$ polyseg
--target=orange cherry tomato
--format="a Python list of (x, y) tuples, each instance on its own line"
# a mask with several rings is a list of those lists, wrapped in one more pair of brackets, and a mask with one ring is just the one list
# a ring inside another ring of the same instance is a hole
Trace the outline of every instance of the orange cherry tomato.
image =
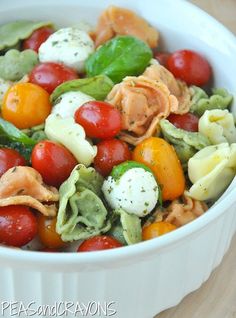
[(163, 222), (156, 222), (142, 228), (142, 238), (143, 240), (147, 240), (158, 237), (176, 229), (176, 226), (170, 223), (162, 221)]
[(34, 84), (30, 83), (17, 83), (8, 90), (3, 101), (2, 110), (2, 117), (6, 120), (14, 124), (17, 128), (22, 129), (29, 128), (43, 123), (51, 111), (51, 105), (49, 99), (49, 94), (42, 88)]
[(65, 242), (63, 242), (60, 236), (56, 231), (56, 221), (57, 221), (56, 217), (54, 218), (50, 218), (43, 216), (45, 215), (40, 215), (38, 218), (38, 234), (41, 241), (44, 246), (51, 249), (61, 248), (61, 247), (65, 246)]
[(173, 147), (168, 143), (164, 139), (156, 137), (150, 137), (142, 142), (134, 148), (133, 156), (133, 160), (145, 164), (152, 170), (160, 185), (162, 190), (162, 197), (164, 201), (169, 200), (173, 200), (177, 198), (182, 195), (185, 189), (185, 179), (182, 167), (175, 151)]

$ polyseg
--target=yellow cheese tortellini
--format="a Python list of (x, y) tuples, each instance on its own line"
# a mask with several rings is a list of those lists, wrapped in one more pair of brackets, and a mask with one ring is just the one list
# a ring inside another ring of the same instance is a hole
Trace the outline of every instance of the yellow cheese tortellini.
[(199, 132), (204, 135), (209, 139), (212, 144), (218, 144), (226, 142), (231, 143), (236, 143), (236, 131), (233, 114), (226, 110), (215, 109), (213, 110), (207, 110), (199, 120)]
[(229, 185), (233, 179), (236, 173), (236, 142), (230, 145), (227, 143), (223, 143), (218, 145), (214, 145), (206, 147), (198, 152), (189, 160), (188, 165), (188, 171), (189, 179), (193, 184), (189, 190), (188, 195), (193, 198), (201, 201), (206, 200), (210, 200), (217, 199)]

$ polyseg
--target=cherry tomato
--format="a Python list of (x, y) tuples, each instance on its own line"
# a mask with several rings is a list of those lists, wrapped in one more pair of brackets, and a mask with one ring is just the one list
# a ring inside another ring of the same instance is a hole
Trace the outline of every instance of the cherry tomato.
[(55, 88), (64, 82), (72, 80), (78, 78), (76, 72), (68, 67), (58, 63), (47, 62), (49, 63), (43, 63), (35, 66), (33, 70), (31, 72), (29, 76), (29, 80), (30, 82), (38, 85), (45, 89), (47, 92), (51, 94)]
[(13, 206), (0, 207), (0, 243), (10, 246), (20, 247), (25, 245), (31, 241), (35, 237), (37, 233), (37, 223), (36, 218), (29, 208), (24, 206), (12, 205)]
[(121, 116), (119, 111), (111, 105), (107, 103), (99, 101), (92, 101), (84, 104), (76, 111), (75, 116), (75, 120), (78, 124), (82, 125), (85, 130), (87, 136), (91, 138), (99, 138), (103, 139), (112, 138), (120, 132), (121, 126)]
[(56, 231), (56, 226), (57, 218), (50, 218), (43, 216), (45, 215), (40, 215), (38, 218), (38, 233), (40, 240), (45, 247), (52, 249), (60, 248), (64, 246), (65, 246), (66, 243), (62, 241), (61, 237), (60, 236)]
[(156, 52), (154, 56), (157, 61), (158, 59), (158, 62), (162, 65), (166, 67), (168, 58), (169, 58), (171, 54), (166, 52)]
[(172, 114), (167, 118), (175, 127), (186, 130), (187, 131), (193, 132), (197, 132), (198, 130), (198, 126), (199, 118), (193, 114), (189, 113), (185, 113), (187, 114), (180, 115), (176, 114)]
[(23, 156), (20, 155), (16, 150), (4, 148), (0, 148), (0, 177), (9, 169), (15, 166), (22, 166), (26, 165), (26, 162)]
[(51, 105), (49, 99), (49, 94), (42, 88), (34, 84), (30, 83), (17, 83), (10, 88), (5, 95), (2, 106), (2, 117), (6, 120), (14, 124), (17, 128), (22, 129), (29, 128), (43, 123), (51, 111)]
[(109, 140), (105, 140), (97, 144), (97, 154), (94, 160), (94, 166), (96, 170), (104, 176), (105, 176), (109, 175), (113, 167), (125, 161), (130, 160), (132, 155), (126, 143), (120, 140), (116, 139), (111, 139)]
[(203, 86), (208, 83), (212, 74), (211, 68), (207, 60), (202, 56), (200, 54), (190, 50), (181, 50), (175, 52), (168, 58), (167, 63), (167, 67), (172, 73), (175, 77), (180, 79), (184, 81), (189, 85)]
[(123, 246), (119, 241), (112, 237), (111, 236), (101, 235), (102, 236), (98, 236), (92, 237), (84, 241), (79, 247), (77, 251), (80, 252), (87, 252), (103, 250), (111, 249)]
[(162, 192), (162, 197), (164, 201), (169, 200), (173, 200), (177, 198), (182, 195), (185, 189), (185, 179), (182, 167), (175, 151), (173, 147), (168, 143), (164, 139), (155, 137), (150, 137), (142, 142), (134, 148), (133, 156), (133, 160), (145, 164), (152, 170), (158, 181), (160, 185)]
[(34, 31), (28, 39), (24, 40), (23, 45), (23, 50), (30, 49), (34, 50), (34, 51), (38, 52), (39, 48), (43, 42), (45, 42), (52, 33), (54, 33), (54, 31), (52, 28), (48, 27), (42, 27)]
[(156, 222), (142, 228), (142, 238), (143, 240), (147, 240), (158, 237), (176, 229), (176, 226), (168, 222)]
[(33, 150), (31, 157), (32, 167), (38, 171), (42, 176), (45, 183), (52, 186), (59, 187), (69, 176), (74, 167), (78, 164), (77, 160), (74, 157), (64, 146), (48, 140), (37, 143)]

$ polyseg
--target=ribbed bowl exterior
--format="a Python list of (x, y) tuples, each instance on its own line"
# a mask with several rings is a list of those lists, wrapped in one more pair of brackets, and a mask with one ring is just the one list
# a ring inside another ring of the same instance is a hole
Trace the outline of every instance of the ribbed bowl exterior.
[[(117, 318), (151, 318), (161, 311), (179, 303), (185, 295), (198, 288), (206, 281), (213, 270), (221, 261), (229, 246), (236, 229), (236, 188), (234, 182), (222, 199), (203, 216), (197, 220), (165, 236), (129, 247), (110, 251), (81, 255), (25, 252), (0, 247), (0, 311), (0, 316), (10, 318), (10, 307), (3, 311), (10, 301), (26, 306), (33, 302), (31, 309), (36, 310), (40, 305), (44, 306), (62, 302), (75, 302), (71, 309), (75, 311), (76, 304), (81, 307), (81, 313), (62, 315), (59, 311), (54, 315), (37, 313), (32, 317), (104, 317), (113, 316)], [(195, 49), (201, 52), (209, 59), (214, 70), (214, 85), (226, 88), (236, 94), (235, 76), (236, 72), (236, 41), (232, 34), (212, 18), (183, 0), (137, 0), (133, 1), (117, 0), (96, 1), (92, 0), (46, 0), (1, 0), (0, 13), (1, 23), (17, 19), (52, 20), (58, 25), (75, 25), (80, 19), (94, 24), (101, 10), (110, 4), (128, 7), (141, 14), (161, 31), (162, 48), (172, 50), (183, 48)], [(82, 309), (90, 305), (95, 302), (89, 313)], [(96, 304), (102, 307), (95, 315)], [(107, 313), (103, 313), (107, 307)]]
[[(197, 233), (193, 233), (189, 237), (167, 247), (160, 252), (155, 252), (147, 258), (141, 259), (135, 263), (117, 263), (115, 267), (100, 269), (87, 269), (78, 265), (76, 270), (62, 272), (55, 267), (50, 270), (45, 270), (38, 268), (17, 268), (17, 264), (7, 264), (1, 266), (0, 277), (1, 286), (0, 293), (0, 302), (13, 301), (23, 302), (25, 305), (34, 302), (33, 308), (63, 302), (74, 302), (74, 306), (78, 303), (89, 306), (93, 301), (104, 307), (107, 303), (107, 313), (101, 314), (96, 317), (108, 317), (113, 308), (116, 312), (115, 318), (151, 318), (163, 310), (179, 303), (187, 294), (201, 286), (203, 282), (207, 280), (214, 268), (218, 266), (227, 250), (236, 228), (236, 214), (233, 204), (223, 215)], [(87, 317), (95, 317), (95, 306)], [(75, 317), (74, 313), (68, 314), (64, 317)], [(78, 314), (77, 317), (83, 316)]]

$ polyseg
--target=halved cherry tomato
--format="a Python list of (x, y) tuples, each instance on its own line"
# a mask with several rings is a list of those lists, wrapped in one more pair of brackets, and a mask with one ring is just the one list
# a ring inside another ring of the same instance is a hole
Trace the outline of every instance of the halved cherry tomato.
[(156, 60), (158, 60), (159, 63), (165, 67), (166, 67), (168, 58), (169, 58), (171, 54), (166, 52), (156, 52), (154, 56)]
[(43, 123), (51, 111), (51, 105), (49, 99), (49, 94), (42, 88), (34, 84), (30, 83), (17, 83), (10, 88), (7, 92), (4, 98), (2, 108), (2, 117), (6, 120), (14, 124), (17, 128), (22, 129), (29, 128)]
[(112, 237), (110, 236), (102, 235), (100, 236), (96, 236), (88, 239), (83, 242), (79, 247), (77, 251), (80, 252), (87, 252), (103, 250), (111, 249), (123, 246), (119, 241)]
[(44, 43), (53, 32), (54, 34), (54, 30), (50, 27), (41, 27), (33, 32), (29, 38), (23, 41), (23, 50), (30, 49), (31, 49), (37, 52), (42, 43)]
[(16, 150), (5, 148), (0, 148), (0, 177), (9, 169), (16, 166), (22, 166), (26, 165), (26, 162), (23, 156), (20, 155)]
[(168, 143), (164, 139), (155, 137), (150, 137), (142, 142), (134, 148), (133, 156), (133, 160), (139, 162), (146, 164), (153, 172), (157, 179), (160, 185), (162, 192), (162, 196), (163, 200), (173, 200), (177, 198), (184, 193), (185, 185), (185, 179), (182, 167), (175, 151), (173, 147)]
[(118, 134), (121, 128), (121, 117), (120, 113), (116, 108), (108, 103), (99, 101), (92, 101), (84, 104), (76, 111), (75, 115), (75, 119), (76, 123), (82, 125), (85, 130), (87, 136), (91, 138), (96, 138), (105, 139), (112, 138)]
[(104, 176), (105, 176), (109, 175), (113, 167), (123, 162), (131, 159), (132, 155), (126, 143), (120, 140), (116, 139), (108, 139), (110, 140), (105, 140), (97, 144), (97, 154), (94, 160), (94, 166), (96, 170)]
[(160, 221), (162, 222), (156, 222), (142, 228), (142, 238), (143, 240), (147, 240), (158, 237), (176, 229), (176, 226), (168, 222)]
[(37, 143), (33, 150), (31, 157), (32, 167), (38, 171), (42, 176), (45, 183), (52, 186), (59, 187), (69, 176), (74, 167), (78, 164), (77, 160), (74, 157), (65, 147), (52, 141), (47, 140)]
[(52, 249), (64, 247), (66, 243), (62, 241), (61, 237), (60, 236), (56, 231), (56, 226), (57, 218), (50, 218), (43, 216), (45, 215), (40, 215), (38, 218), (38, 233), (40, 240), (45, 247)]
[(64, 82), (78, 78), (77, 73), (72, 69), (64, 65), (57, 63), (47, 62), (49, 63), (43, 63), (35, 66), (33, 70), (31, 72), (29, 76), (29, 80), (30, 82), (38, 85), (45, 89), (48, 93), (52, 93), (55, 88)]
[(187, 131), (193, 132), (197, 132), (198, 130), (198, 126), (199, 118), (193, 114), (189, 113), (187, 113), (182, 115), (176, 114), (172, 114), (167, 118), (175, 127), (186, 130)]
[(10, 246), (20, 247), (25, 245), (31, 241), (35, 237), (37, 233), (37, 223), (36, 218), (33, 214), (28, 207), (16, 205), (11, 205), (13, 206), (0, 207), (0, 243)]
[(203, 86), (203, 85), (207, 84), (211, 77), (212, 73), (211, 67), (208, 62), (203, 56), (196, 52), (189, 50), (181, 50), (175, 52), (171, 54), (167, 61), (167, 68), (172, 72), (175, 77), (180, 79), (184, 81), (189, 85)]

